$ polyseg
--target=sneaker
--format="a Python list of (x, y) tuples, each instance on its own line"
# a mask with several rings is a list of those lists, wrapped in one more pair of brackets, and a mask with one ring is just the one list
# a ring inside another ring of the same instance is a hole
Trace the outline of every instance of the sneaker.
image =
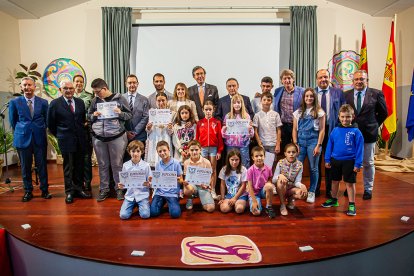
[(109, 195), (109, 192), (104, 191), (100, 191), (100, 192), (97, 199), (98, 202), (104, 201)]
[(288, 212), (285, 205), (281, 205), (280, 208), (280, 212), (282, 216), (284, 216), (288, 215)]
[(267, 207), (265, 210), (265, 211), (269, 218), (271, 218), (271, 219), (275, 217), (276, 216), (274, 211), (272, 207)]
[(348, 208), (347, 215), (350, 216), (355, 216), (356, 214), (356, 209), (355, 205), (349, 205)]
[(306, 202), (310, 203), (314, 203), (315, 201), (315, 193), (313, 192), (309, 192), (308, 195)]
[(218, 199), (218, 197), (215, 191), (213, 190), (212, 189), (211, 194), (213, 199), (216, 200)]
[(119, 189), (116, 191), (117, 197), (116, 196), (117, 200), (124, 200), (124, 193), (122, 189)]
[(276, 186), (273, 186), (273, 195), (277, 195), (277, 191)]
[(184, 198), (184, 193), (182, 189), (180, 189), (179, 196), (180, 198)]
[(372, 197), (372, 193), (368, 191), (364, 191), (363, 198), (363, 200), (370, 200)]
[(334, 207), (338, 207), (339, 205), (338, 201), (336, 200), (338, 199), (329, 199), (323, 203), (322, 206), (322, 207), (327, 208)]
[(286, 205), (288, 209), (293, 210), (295, 207), (295, 200), (293, 199), (289, 199), (289, 201), (287, 205)]
[(186, 205), (186, 209), (189, 210), (193, 209), (193, 200), (191, 199), (187, 199)]

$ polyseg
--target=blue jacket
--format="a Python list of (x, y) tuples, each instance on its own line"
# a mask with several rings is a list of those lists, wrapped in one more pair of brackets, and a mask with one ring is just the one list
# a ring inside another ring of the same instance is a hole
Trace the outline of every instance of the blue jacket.
[(361, 132), (358, 128), (356, 124), (349, 127), (344, 127), (340, 125), (339, 127), (335, 127), (329, 137), (326, 149), (325, 156), (325, 163), (331, 163), (331, 158), (338, 160), (355, 160), (355, 165), (353, 166), (359, 168), (362, 166), (364, 146), (364, 139)]
[[(294, 98), (293, 111), (299, 109), (302, 101), (303, 94), (305, 89), (303, 87), (295, 86), (294, 91)], [(284, 86), (282, 86), (275, 89), (273, 103), (274, 101), (273, 107), (274, 105), (274, 110), (280, 114), (280, 104), (284, 89)]]
[(35, 96), (34, 107), (34, 114), (32, 119), (25, 97), (22, 96), (10, 101), (9, 112), (9, 121), (14, 133), (13, 146), (17, 148), (28, 148), (30, 145), (33, 138), (35, 146), (43, 147), (47, 146), (46, 130), (47, 126), (47, 121), (48, 103), (45, 99)]

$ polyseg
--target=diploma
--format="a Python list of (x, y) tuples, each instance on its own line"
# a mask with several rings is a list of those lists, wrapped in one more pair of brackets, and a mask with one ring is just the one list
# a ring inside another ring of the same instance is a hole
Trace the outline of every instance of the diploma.
[(265, 157), (264, 164), (270, 168), (271, 169), (272, 169), (275, 158), (275, 154), (270, 152), (265, 151), (267, 152), (265, 152)]
[(138, 171), (123, 171), (119, 172), (120, 183), (124, 184), (124, 188), (142, 188), (145, 186), (143, 185), (147, 180), (146, 170), (140, 170)]
[(153, 188), (177, 188), (177, 172), (173, 171), (153, 171), (152, 175), (153, 175), (151, 186)]
[(150, 109), (149, 112), (149, 122), (151, 122), (155, 125), (166, 125), (172, 122), (172, 113), (170, 109)]
[(250, 120), (248, 119), (227, 119), (226, 122), (226, 128), (227, 126), (226, 134), (229, 135), (248, 135), (249, 133), (249, 128)]
[(113, 101), (112, 102), (98, 103), (97, 104), (97, 111), (101, 113), (98, 117), (98, 119), (103, 119), (116, 118), (120, 116), (118, 114), (114, 112), (114, 110), (117, 106), (117, 102)]
[(210, 168), (203, 168), (192, 166), (188, 166), (186, 172), (186, 181), (191, 184), (198, 185), (204, 184), (205, 185), (209, 185), (210, 183), (212, 173), (212, 169)]

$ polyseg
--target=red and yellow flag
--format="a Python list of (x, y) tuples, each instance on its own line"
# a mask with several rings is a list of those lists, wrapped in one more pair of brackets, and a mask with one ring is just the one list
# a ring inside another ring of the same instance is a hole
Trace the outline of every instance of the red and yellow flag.
[(394, 20), (391, 26), (391, 32), (386, 63), (384, 75), (384, 79), (382, 89), (385, 97), (388, 113), (388, 118), (384, 121), (382, 131), (382, 138), (385, 142), (389, 140), (391, 134), (395, 132), (397, 127), (396, 106), (396, 58), (394, 38)]
[(361, 70), (365, 70), (368, 74), (368, 65), (367, 52), (366, 35), (365, 28), (366, 27), (362, 26), (362, 39), (360, 52), (359, 69)]

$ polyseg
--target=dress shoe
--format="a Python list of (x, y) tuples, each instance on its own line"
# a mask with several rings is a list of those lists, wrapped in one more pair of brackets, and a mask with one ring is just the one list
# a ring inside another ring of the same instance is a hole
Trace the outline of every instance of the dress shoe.
[(52, 197), (52, 196), (48, 191), (44, 191), (43, 193), (42, 191), (41, 197), (45, 199), (51, 199)]
[(80, 191), (78, 192), (77, 192), (76, 196), (79, 198), (88, 199), (92, 197), (91, 194), (88, 193), (84, 191)]
[(372, 198), (372, 194), (370, 192), (366, 191), (364, 191), (363, 198), (363, 200), (370, 200)]
[(67, 193), (65, 200), (66, 204), (70, 204), (73, 203), (73, 199), (74, 201), (73, 196), (73, 195), (69, 193), (68, 195)]
[(33, 197), (33, 196), (32, 192), (26, 192), (23, 197), (22, 200), (22, 202), (26, 202), (30, 201)]

